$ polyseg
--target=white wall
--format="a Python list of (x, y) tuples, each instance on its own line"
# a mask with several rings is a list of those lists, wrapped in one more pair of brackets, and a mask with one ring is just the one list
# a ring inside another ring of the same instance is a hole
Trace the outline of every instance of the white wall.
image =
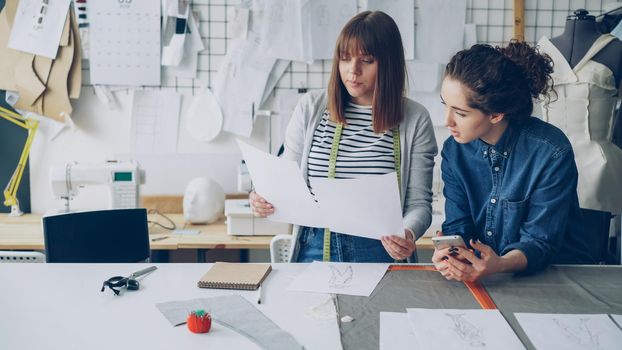
[[(53, 140), (47, 140), (50, 136), (43, 125), (38, 132), (32, 147), (30, 158), (31, 170), (30, 174), (32, 211), (36, 213), (43, 213), (50, 209), (62, 207), (63, 203), (53, 198), (49, 184), (49, 170), (51, 166), (63, 165), (68, 162), (102, 162), (112, 159), (130, 159), (130, 128), (131, 92), (122, 91), (115, 93), (120, 106), (119, 110), (111, 111), (98, 101), (91, 87), (83, 87), (81, 98), (73, 103), (74, 109), (73, 118), (76, 128), (72, 130), (65, 130)], [(146, 184), (141, 188), (142, 194), (183, 194), (186, 184), (193, 178), (199, 176), (207, 176), (219, 182), (226, 192), (236, 192), (237, 168), (241, 158), (234, 137), (226, 133), (222, 133), (212, 142), (208, 144), (193, 140), (186, 130), (185, 113), (193, 97), (191, 93), (183, 92), (178, 145), (177, 150), (178, 154), (158, 156), (141, 156), (136, 158), (146, 170)], [(108, 199), (106, 188), (92, 187), (83, 189), (78, 197), (72, 203), (72, 208), (81, 209), (89, 209), (105, 207)], [(266, 118), (260, 118), (256, 124), (249, 142), (267, 151), (268, 130)]]

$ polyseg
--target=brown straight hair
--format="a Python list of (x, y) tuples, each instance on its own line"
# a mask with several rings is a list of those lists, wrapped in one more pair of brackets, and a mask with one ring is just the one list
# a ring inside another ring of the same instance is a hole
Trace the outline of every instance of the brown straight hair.
[(335, 48), (332, 69), (328, 89), (328, 109), (332, 120), (346, 125), (344, 110), (351, 98), (342, 81), (339, 70), (340, 58), (344, 55), (371, 55), (378, 61), (377, 75), (372, 102), (373, 131), (377, 133), (388, 131), (401, 123), (403, 119), (403, 100), (405, 88), (406, 76), (405, 60), (402, 42), (398, 27), (392, 18), (383, 12), (379, 11), (366, 11), (358, 14), (345, 25), (338, 38)]

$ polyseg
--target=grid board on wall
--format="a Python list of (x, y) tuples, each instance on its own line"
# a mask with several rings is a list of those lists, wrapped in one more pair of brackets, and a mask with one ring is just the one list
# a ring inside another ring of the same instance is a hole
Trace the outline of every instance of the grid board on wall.
[[(161, 88), (172, 88), (180, 92), (195, 92), (197, 88), (205, 84), (210, 87), (226, 54), (228, 42), (231, 38), (227, 32), (227, 12), (239, 5), (240, 1), (232, 0), (192, 0), (192, 10), (198, 11), (200, 18), (200, 31), (206, 49), (199, 54), (197, 79), (184, 79), (163, 75)], [(598, 0), (525, 0), (524, 24), (525, 28), (525, 40), (532, 44), (543, 36), (552, 37), (563, 33), (566, 16), (578, 9), (583, 8), (595, 15), (601, 14), (607, 3), (616, 1)], [(466, 23), (477, 24), (477, 42), (497, 45), (506, 43), (513, 37), (513, 0), (467, 0)], [(314, 89), (326, 87), (332, 66), (330, 60), (317, 60), (312, 64), (292, 61), (277, 85), (277, 89), (307, 88)], [(364, 0), (358, 0), (359, 11)], [(418, 10), (417, 0), (415, 0), (415, 14)], [(88, 77), (88, 72), (84, 72), (82, 77)], [(331, 46), (335, 43), (326, 43)], [(622, 0), (616, 0), (622, 4)]]

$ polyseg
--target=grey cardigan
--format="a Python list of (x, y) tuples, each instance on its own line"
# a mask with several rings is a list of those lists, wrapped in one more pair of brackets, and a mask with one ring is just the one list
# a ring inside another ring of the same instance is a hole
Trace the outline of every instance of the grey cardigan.
[[(403, 226), (412, 230), (417, 238), (423, 235), (431, 224), (432, 214), (431, 204), (432, 200), (432, 186), (434, 158), (438, 151), (432, 123), (427, 110), (421, 104), (404, 97), (404, 119), (400, 125), (401, 161), (401, 199), (403, 211)], [(325, 89), (308, 93), (301, 98), (294, 111), (286, 132), (284, 158), (298, 162), (305, 180), (307, 180), (308, 157), (310, 152), (314, 131), (320, 122), (327, 107), (327, 98)], [(297, 256), (297, 243), (300, 227), (294, 225), (290, 261)]]

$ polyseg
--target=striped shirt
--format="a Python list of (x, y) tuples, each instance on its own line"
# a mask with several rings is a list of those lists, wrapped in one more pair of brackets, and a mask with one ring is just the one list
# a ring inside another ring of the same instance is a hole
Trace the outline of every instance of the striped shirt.
[[(350, 103), (345, 109), (345, 115), (347, 123), (343, 128), (340, 140), (336, 164), (336, 179), (355, 178), (366, 175), (380, 175), (395, 172), (395, 165), (392, 130), (381, 134), (374, 133), (372, 123), (371, 107), (361, 106)], [(330, 153), (335, 131), (336, 123), (330, 121), (328, 111), (325, 111), (319, 124), (315, 129), (308, 161), (308, 177), (327, 177)]]

